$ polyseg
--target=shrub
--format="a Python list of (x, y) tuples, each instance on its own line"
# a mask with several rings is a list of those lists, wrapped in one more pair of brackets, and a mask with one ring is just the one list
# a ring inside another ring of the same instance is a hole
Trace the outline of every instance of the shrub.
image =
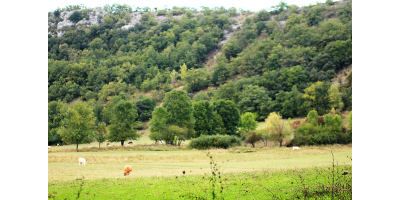
[(239, 138), (235, 136), (222, 135), (218, 135), (204, 136), (203, 135), (198, 138), (192, 139), (189, 145), (189, 148), (203, 149), (216, 148), (224, 148), (224, 149), (235, 146), (240, 146), (241, 142)]
[(176, 16), (174, 15), (180, 15), (184, 13), (182, 10), (178, 9), (174, 9), (170, 12), (172, 12), (172, 15)]
[(167, 11), (165, 10), (158, 10), (157, 13), (158, 16), (162, 15), (166, 15), (167, 13)]
[(59, 9), (58, 9), (54, 11), (54, 15), (55, 17), (59, 17), (61, 12), (60, 11)]
[(72, 22), (76, 23), (83, 19), (82, 13), (78, 11), (74, 11), (69, 17), (68, 20), (72, 21)]
[(253, 131), (250, 136), (247, 137), (245, 141), (246, 143), (250, 143), (254, 149), (255, 146), (255, 143), (261, 140), (261, 136), (255, 132)]

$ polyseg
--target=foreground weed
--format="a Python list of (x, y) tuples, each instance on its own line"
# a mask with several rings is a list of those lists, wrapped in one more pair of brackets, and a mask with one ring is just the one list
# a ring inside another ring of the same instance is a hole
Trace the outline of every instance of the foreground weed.
[[(295, 198), (299, 199), (310, 198), (325, 198), (329, 197), (331, 199), (352, 199), (352, 177), (351, 173), (352, 171), (352, 166), (339, 166), (338, 161), (335, 165), (335, 161), (333, 153), (331, 151), (332, 157), (332, 167), (327, 169), (315, 169), (317, 175), (314, 181), (318, 182), (314, 186), (310, 186), (305, 179), (307, 175), (302, 175), (302, 173), (298, 173), (299, 179), (302, 186), (297, 190)], [(326, 181), (324, 183), (320, 182), (318, 178), (319, 177), (325, 177)]]

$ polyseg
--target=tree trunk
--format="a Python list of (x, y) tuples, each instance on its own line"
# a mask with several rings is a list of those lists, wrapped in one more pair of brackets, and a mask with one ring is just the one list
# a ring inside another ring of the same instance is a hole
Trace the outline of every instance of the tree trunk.
[(100, 148), (100, 141), (99, 143), (99, 150)]
[(280, 142), (280, 147), (282, 147), (283, 140), (278, 141)]
[(78, 153), (78, 143), (76, 146), (76, 150)]
[(124, 140), (121, 140), (121, 146), (125, 145), (124, 144)]

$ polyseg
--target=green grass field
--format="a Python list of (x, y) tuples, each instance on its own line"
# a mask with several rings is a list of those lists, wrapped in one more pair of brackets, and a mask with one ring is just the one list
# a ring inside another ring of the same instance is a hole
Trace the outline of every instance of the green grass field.
[[(98, 143), (84, 144), (79, 146), (80, 152), (75, 152), (75, 145), (67, 145), (53, 148), (48, 154), (48, 188), (49, 198), (60, 199), (76, 199), (79, 193), (79, 198), (90, 199), (212, 199), (213, 189), (217, 199), (292, 199), (297, 197), (315, 199), (316, 197), (330, 199), (326, 191), (330, 184), (328, 167), (332, 166), (332, 151), (336, 163), (340, 166), (338, 172), (351, 171), (352, 145), (303, 146), (298, 152), (292, 148), (271, 146), (263, 147), (261, 142), (254, 148), (243, 146), (226, 149), (220, 149), (202, 150), (188, 149), (184, 146), (180, 147), (175, 147), (164, 145), (155, 145), (148, 138), (148, 130), (143, 130), (143, 135), (133, 146), (125, 147), (116, 146), (111, 148), (102, 146), (98, 150)], [(335, 198), (344, 199), (351, 198), (351, 190), (348, 185), (351, 181), (351, 176), (344, 176), (338, 175), (338, 178), (350, 177), (350, 181), (335, 182), (348, 186), (342, 188)], [(208, 151), (216, 164), (222, 179), (216, 178), (215, 187), (212, 186), (212, 171), (210, 167), (210, 159), (207, 155)], [(125, 165), (131, 165), (133, 170), (129, 176), (123, 176), (123, 169)], [(78, 157), (84, 157), (87, 161), (86, 166), (78, 165)], [(185, 170), (185, 176), (181, 172)]]

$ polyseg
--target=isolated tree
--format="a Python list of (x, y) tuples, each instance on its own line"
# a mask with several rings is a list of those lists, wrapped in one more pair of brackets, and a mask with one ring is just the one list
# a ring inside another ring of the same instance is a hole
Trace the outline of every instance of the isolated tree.
[(135, 105), (131, 102), (123, 100), (120, 100), (112, 109), (112, 113), (111, 124), (109, 127), (109, 135), (108, 139), (112, 142), (116, 142), (120, 141), (122, 147), (125, 141), (129, 139), (135, 140), (140, 136), (135, 128), (141, 123), (136, 120), (138, 116)]
[(241, 115), (240, 120), (239, 126), (242, 130), (247, 131), (251, 131), (256, 130), (257, 126), (256, 115), (254, 113), (246, 112), (246, 113)]
[(291, 134), (291, 131), (290, 124), (287, 123), (281, 119), (282, 117), (278, 114), (274, 112), (272, 113), (270, 113), (270, 114), (266, 120), (266, 129), (270, 134), (271, 139), (280, 143), (280, 146), (282, 146), (283, 140), (285, 138)]
[(254, 149), (255, 146), (255, 143), (261, 140), (261, 136), (254, 131), (252, 131), (252, 132), (245, 140), (246, 143), (250, 143)]
[(62, 136), (63, 141), (72, 144), (76, 144), (76, 150), (78, 153), (78, 144), (86, 143), (89, 142), (93, 132), (94, 119), (93, 115), (93, 111), (86, 103), (82, 102), (77, 102), (79, 103), (74, 104), (69, 108), (65, 117), (62, 122), (62, 127), (60, 128), (58, 133)]
[(99, 123), (95, 129), (94, 133), (94, 137), (99, 143), (99, 150), (100, 148), (100, 144), (106, 140), (108, 132), (106, 126), (107, 125), (103, 122)]
[(239, 124), (240, 118), (239, 110), (236, 105), (236, 104), (229, 100), (228, 101), (222, 100), (217, 100), (214, 104), (214, 109), (218, 115), (222, 118), (222, 120), (226, 134), (238, 136), (237, 129)]

